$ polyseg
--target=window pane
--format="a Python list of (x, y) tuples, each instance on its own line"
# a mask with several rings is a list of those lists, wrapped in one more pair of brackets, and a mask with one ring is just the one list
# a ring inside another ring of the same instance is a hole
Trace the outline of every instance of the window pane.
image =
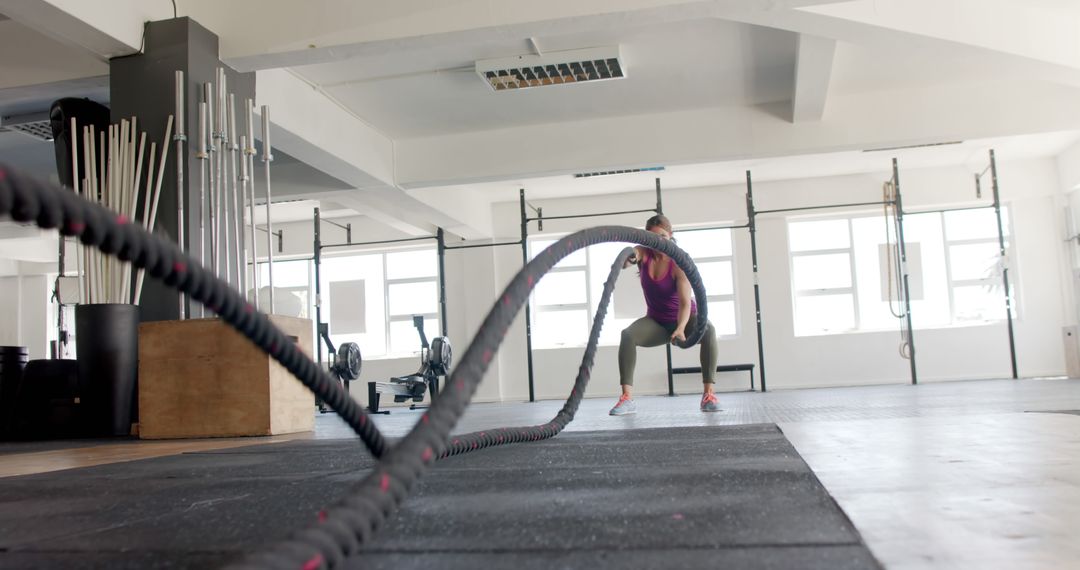
[(383, 260), (381, 255), (374, 254), (327, 257), (323, 259), (321, 268), (322, 316), (324, 321), (330, 323), (332, 329), (335, 312), (330, 285), (331, 282), (364, 280), (365, 284), (362, 310), (365, 320), (364, 333), (350, 334), (334, 334), (331, 339), (338, 345), (347, 342), (358, 343), (365, 358), (385, 355), (388, 349), (386, 331), (386, 303), (383, 282)]
[(438, 266), (437, 253), (434, 249), (390, 253), (386, 254), (387, 274), (387, 279), (405, 279), (423, 277), (437, 277)]
[(997, 267), (1000, 251), (997, 243), (985, 242), (987, 243), (955, 245), (949, 247), (949, 256), (953, 280), (974, 280), (998, 276)]
[(434, 313), (438, 311), (437, 283), (433, 281), (417, 283), (400, 283), (388, 285), (389, 309), (392, 316)]
[(535, 296), (535, 302), (539, 305), (582, 304), (587, 303), (587, 291), (586, 274), (584, 270), (579, 271), (553, 272), (546, 274), (537, 284), (534, 292)]
[(976, 321), (1000, 320), (1005, 318), (1004, 296), (1000, 287), (994, 286), (964, 286), (954, 288), (954, 301), (956, 320), (969, 322)]
[[(390, 322), (390, 352), (396, 354), (418, 353), (421, 348), (419, 335), (411, 319)], [(439, 318), (425, 318), (423, 328), (429, 343), (440, 334), (440, 325)], [(411, 370), (404, 370), (401, 374), (411, 373)]]
[(732, 263), (728, 261), (722, 261), (720, 262), (711, 262), (701, 263), (697, 265), (699, 272), (708, 295), (729, 295), (733, 293), (733, 286)]
[(827, 249), (842, 249), (850, 246), (850, 239), (847, 219), (801, 222), (789, 222), (788, 227), (790, 250), (794, 252)]
[[(998, 238), (997, 220), (994, 210), (990, 208), (985, 209), (945, 212), (945, 226), (947, 240), (952, 241), (961, 240)], [(1002, 207), (1002, 224), (1005, 237), (1009, 235), (1007, 209)]]
[(727, 300), (725, 301), (710, 301), (708, 305), (709, 313), (709, 321), (713, 323), (717, 336), (731, 336), (737, 333), (734, 301)]
[[(291, 261), (275, 261), (273, 265), (274, 275), (274, 285), (276, 288), (281, 287), (309, 286), (310, 260), (293, 260)], [(265, 262), (259, 263), (260, 273), (260, 285), (266, 288), (269, 284), (269, 264)]]
[(846, 332), (855, 328), (853, 295), (848, 294), (839, 295), (801, 296), (796, 298), (795, 330), (797, 335)]
[(676, 230), (675, 234), (677, 245), (689, 254), (692, 258), (715, 257), (723, 257), (732, 255), (731, 230), (725, 229), (687, 232), (680, 232)]
[(851, 275), (850, 254), (843, 253), (841, 254), (811, 255), (797, 256), (793, 258), (793, 279), (795, 290), (800, 291), (852, 287)]
[(545, 347), (570, 346), (580, 346), (586, 343), (588, 336), (590, 323), (587, 311), (583, 309), (562, 311), (545, 310), (536, 312), (536, 325), (534, 329), (534, 338), (538, 346)]
[[(556, 268), (575, 267), (585, 267), (587, 264), (587, 255), (584, 247), (576, 251), (555, 265)], [(530, 241), (531, 258), (535, 258), (538, 255), (545, 249), (556, 242), (558, 240), (546, 239), (539, 239)]]

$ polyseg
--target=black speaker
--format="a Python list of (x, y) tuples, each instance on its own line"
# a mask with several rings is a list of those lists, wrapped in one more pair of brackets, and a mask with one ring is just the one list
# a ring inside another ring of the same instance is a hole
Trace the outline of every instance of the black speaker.
[[(75, 188), (72, 179), (72, 144), (76, 145), (76, 149), (79, 166), (80, 177), (84, 176), (87, 171), (83, 156), (82, 129), (87, 126), (93, 126), (95, 130), (95, 145), (100, 139), (99, 133), (106, 132), (110, 123), (110, 111), (108, 107), (88, 99), (64, 98), (53, 102), (50, 111), (50, 123), (54, 140), (54, 145), (58, 176), (61, 184), (69, 188)], [(70, 133), (72, 117), (76, 119), (77, 133)], [(107, 148), (98, 148), (98, 158), (107, 152)]]

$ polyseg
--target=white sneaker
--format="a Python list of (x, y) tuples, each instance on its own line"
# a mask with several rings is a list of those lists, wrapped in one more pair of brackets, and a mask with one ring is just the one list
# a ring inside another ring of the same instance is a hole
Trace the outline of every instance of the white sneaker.
[(622, 396), (614, 407), (610, 410), (609, 414), (613, 416), (617, 416), (635, 414), (636, 412), (636, 404), (634, 400), (627, 396)]

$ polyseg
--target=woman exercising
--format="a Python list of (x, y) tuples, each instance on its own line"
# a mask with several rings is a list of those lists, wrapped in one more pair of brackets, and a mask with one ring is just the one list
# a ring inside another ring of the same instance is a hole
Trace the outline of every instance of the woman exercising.
[[(622, 331), (619, 353), (619, 369), (622, 394), (616, 405), (610, 410), (610, 415), (624, 415), (636, 413), (636, 404), (632, 398), (633, 375), (636, 362), (636, 346), (653, 347), (678, 340), (686, 341), (686, 329), (693, 330), (698, 323), (696, 303), (691, 297), (691, 286), (685, 274), (668, 256), (649, 248), (637, 246), (633, 255), (627, 260), (626, 265), (637, 264), (648, 313)], [(700, 407), (703, 412), (721, 411), (713, 389), (717, 362), (717, 351), (714, 326), (706, 321), (707, 327), (700, 343), (700, 360), (703, 376), (704, 392)], [(656, 215), (647, 220), (645, 229), (665, 239), (672, 239), (672, 226), (664, 215)]]

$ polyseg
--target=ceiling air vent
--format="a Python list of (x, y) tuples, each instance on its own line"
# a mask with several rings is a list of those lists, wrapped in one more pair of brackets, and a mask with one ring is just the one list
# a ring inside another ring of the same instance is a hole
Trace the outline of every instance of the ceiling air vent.
[(33, 137), (42, 141), (53, 141), (51, 125), (47, 112), (31, 114), (6, 116), (0, 118), (0, 131), (16, 131)]
[(583, 173), (577, 173), (572, 176), (575, 178), (584, 178), (632, 173), (643, 172), (651, 172), (664, 171), (665, 167), (659, 166), (657, 167), (648, 167), (629, 169)]
[(618, 46), (554, 52), (549, 52), (542, 55), (527, 55), (505, 58), (476, 61), (476, 71), (494, 91), (516, 90), (537, 87), (599, 81), (625, 78), (626, 70), (621, 59)]

